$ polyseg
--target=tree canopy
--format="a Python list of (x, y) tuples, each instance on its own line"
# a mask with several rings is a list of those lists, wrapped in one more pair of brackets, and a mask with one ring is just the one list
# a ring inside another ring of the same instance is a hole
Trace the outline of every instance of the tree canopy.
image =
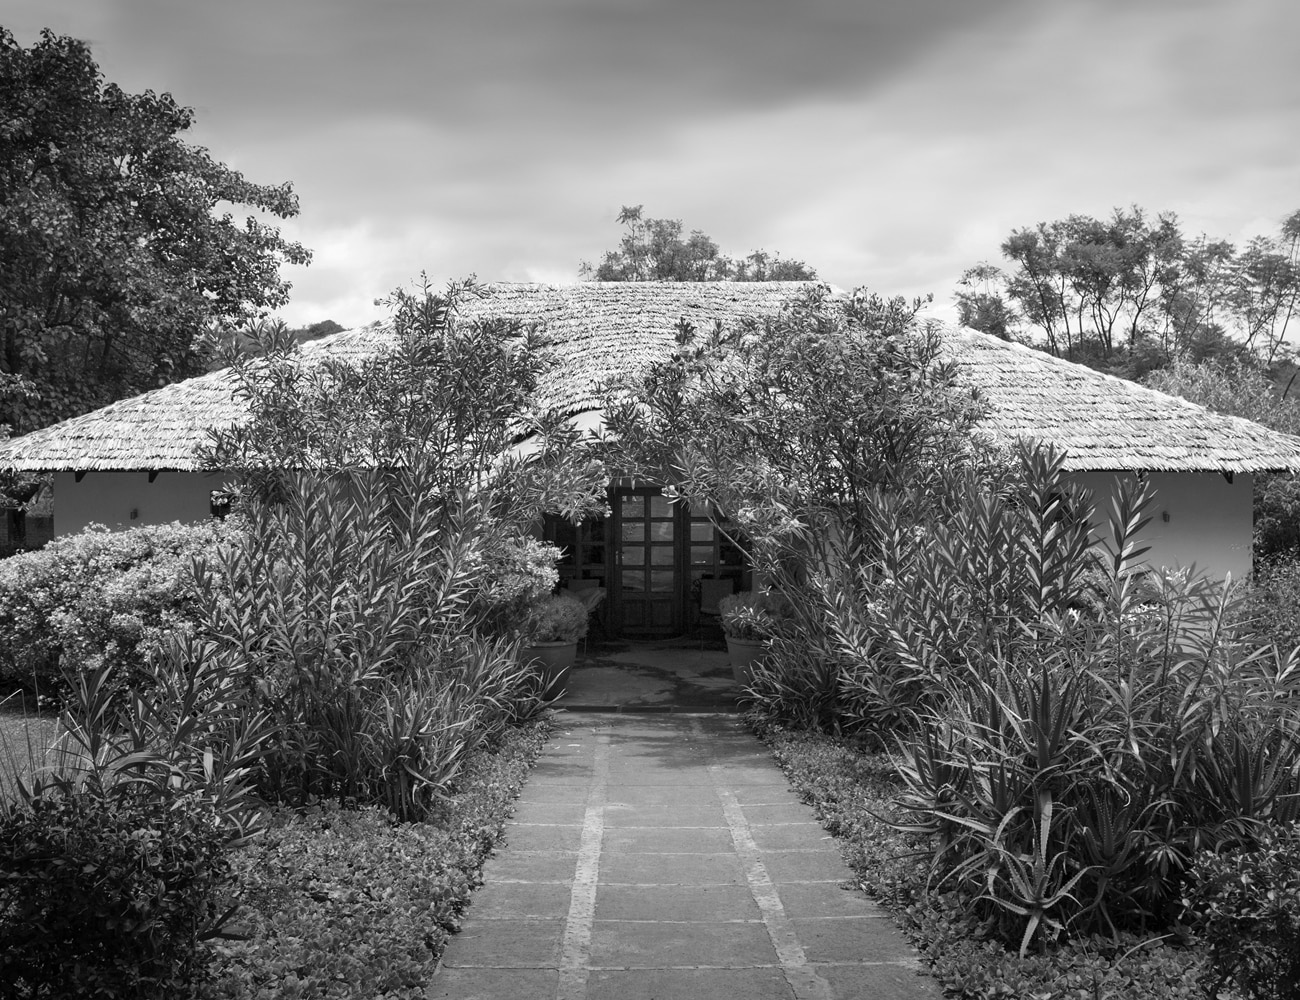
[(213, 324), (232, 324), (262, 316), (286, 303), (290, 286), (278, 273), (282, 263), (307, 264), (310, 253), (252, 215), (240, 223), (219, 205), (242, 206), (281, 219), (296, 215), (299, 204), (290, 184), (257, 185), (179, 137), (193, 126), (194, 113), (166, 93), (129, 94), (104, 79), (86, 43), (45, 30), (31, 48), (20, 47), (10, 32), (0, 27), (0, 359), (0, 421), (22, 432), (206, 370), (205, 334)]
[(1021, 330), (1033, 334), (1053, 354), (1138, 374), (1182, 354), (1203, 358), (1221, 353), (1248, 352), (1269, 366), (1282, 357), (1287, 334), (1300, 302), (1300, 211), (1284, 219), (1276, 236), (1258, 236), (1241, 247), (1205, 236), (1187, 237), (1173, 213), (1150, 215), (1138, 206), (1115, 210), (1107, 220), (1081, 214), (1014, 230), (1000, 247), (1009, 269), (983, 263), (964, 272), (956, 297), (962, 323), (1006, 338)]
[(579, 268), (581, 276), (599, 281), (787, 281), (816, 279), (816, 272), (803, 262), (758, 250), (743, 258), (733, 258), (722, 253), (715, 241), (699, 230), (693, 230), (684, 239), (682, 220), (644, 218), (642, 205), (622, 207), (618, 220), (626, 228), (618, 249), (607, 251), (598, 266), (584, 261)]

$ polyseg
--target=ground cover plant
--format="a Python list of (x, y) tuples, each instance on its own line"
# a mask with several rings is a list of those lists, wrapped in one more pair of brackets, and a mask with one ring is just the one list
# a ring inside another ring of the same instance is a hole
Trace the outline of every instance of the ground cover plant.
[(423, 823), (395, 823), (390, 813), (378, 808), (346, 809), (330, 803), (271, 812), (266, 837), (232, 859), (243, 905), (230, 930), (247, 938), (218, 943), (211, 982), (200, 995), (235, 1000), (265, 996), (303, 998), (423, 997), (449, 933), (458, 929), (460, 913), (479, 879), (479, 868), (502, 831), (527, 772), (547, 738), (549, 723), (540, 720), (506, 731), (498, 742), (473, 755), (436, 812)]

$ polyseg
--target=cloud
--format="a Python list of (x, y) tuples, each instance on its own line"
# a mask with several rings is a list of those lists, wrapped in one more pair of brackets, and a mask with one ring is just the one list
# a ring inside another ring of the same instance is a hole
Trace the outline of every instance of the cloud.
[(1103, 215), (1119, 204), (1178, 211), (1188, 229), (1239, 240), (1272, 228), (1300, 203), (1294, 137), (1300, 130), (1300, 74), (1291, 49), (1300, 32), (1300, 7), (1291, 0), (1188, 0), (953, 3), (943, 0), (866, 4), (856, 0), (482, 0), (473, 4), (324, 0), (196, 5), (150, 0), (18, 0), (7, 22), (29, 41), (42, 23), (88, 38), (107, 75), (128, 89), (167, 89), (199, 111), (195, 139), (257, 182), (293, 180), (304, 210), (284, 231), (317, 250), (313, 267), (295, 274), (291, 320), (359, 322), (375, 314), (371, 301), (425, 268), (439, 279), (477, 271), (482, 278), (559, 279), (616, 244), (618, 206), (643, 202), (647, 213), (707, 231), (730, 254), (761, 248), (805, 260), (835, 284), (946, 298), (964, 267), (996, 256), (1010, 229), (1077, 212)]

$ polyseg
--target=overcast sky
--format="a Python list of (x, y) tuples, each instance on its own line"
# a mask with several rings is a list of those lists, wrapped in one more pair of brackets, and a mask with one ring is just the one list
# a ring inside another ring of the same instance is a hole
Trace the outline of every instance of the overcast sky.
[(1294, 0), (499, 0), (0, 0), (0, 22), (28, 46), (43, 27), (87, 40), (105, 75), (128, 91), (168, 91), (198, 114), (191, 140), (260, 184), (292, 181), (303, 211), (282, 230), (315, 251), (311, 267), (289, 269), (294, 297), (282, 314), (293, 326), (330, 318), (350, 327), (381, 316), (373, 300), (425, 270), (438, 282), (476, 272), (481, 279), (574, 281), (579, 263), (617, 245), (619, 206), (643, 203), (647, 216), (678, 218), (736, 256), (761, 248), (803, 260), (834, 284), (908, 295), (932, 292), (943, 307), (966, 266), (999, 258), (999, 244), (1012, 229), (1076, 213), (1104, 215), (1120, 204), (1178, 213), (1186, 231), (1237, 240), (1270, 233), (1300, 204), (1300, 3)]

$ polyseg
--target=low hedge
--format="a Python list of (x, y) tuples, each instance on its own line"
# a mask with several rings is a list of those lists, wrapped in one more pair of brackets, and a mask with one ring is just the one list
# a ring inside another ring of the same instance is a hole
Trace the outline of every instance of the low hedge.
[(230, 877), (230, 864), (223, 851), (225, 838), (210, 804), (195, 796), (165, 800), (118, 786), (109, 793), (92, 787), (48, 792), (26, 805), (0, 810), (0, 989), (0, 994), (13, 1000), (91, 996), (130, 999), (186, 997), (205, 973), (207, 954), (199, 941), (220, 922), (219, 902)]
[(1257, 851), (1201, 855), (1191, 870), (1191, 887), (1184, 902), (1189, 911), (1198, 915), (1198, 924), (1214, 970), (1210, 995), (1218, 995), (1220, 988), (1231, 983), (1243, 997), (1261, 1000), (1284, 1000), (1300, 996), (1300, 829), (1294, 827), (1268, 833)]
[(1175, 939), (1148, 941), (1131, 934), (1075, 939), (1051, 951), (1028, 954), (1024, 959), (991, 937), (979, 921), (969, 917), (973, 901), (930, 883), (926, 860), (933, 852), (916, 837), (897, 831), (889, 823), (899, 818), (891, 802), (902, 790), (890, 758), (857, 744), (822, 734), (790, 730), (752, 713), (748, 720), (807, 803), (811, 803), (827, 830), (842, 840), (842, 850), (862, 889), (891, 910), (945, 990), (969, 1000), (1015, 997), (1036, 1000), (1098, 1000), (1140, 997), (1149, 1000), (1205, 998), (1204, 982), (1215, 978), (1206, 955)]
[(194, 556), (207, 554), (239, 528), (235, 523), (212, 520), (195, 524), (174, 523), (116, 531), (95, 524), (79, 533), (54, 539), (45, 548), (0, 560), (0, 688), (35, 690), (46, 700), (63, 701), (67, 691), (63, 667), (93, 668), (105, 662), (121, 664), (123, 683), (129, 684), (141, 659), (141, 648), (165, 633), (194, 626), (191, 563)]
[(484, 859), (501, 834), (531, 763), (539, 754), (550, 728), (544, 720), (508, 730), (494, 751), (477, 754), (462, 772), (455, 792), (427, 823), (397, 823), (378, 808), (345, 809), (335, 804), (272, 811), (266, 837), (233, 857), (243, 908), (230, 930), (247, 938), (218, 944), (213, 978), (200, 995), (207, 1000), (253, 1000), (257, 998), (422, 998), (449, 934), (455, 931)]

